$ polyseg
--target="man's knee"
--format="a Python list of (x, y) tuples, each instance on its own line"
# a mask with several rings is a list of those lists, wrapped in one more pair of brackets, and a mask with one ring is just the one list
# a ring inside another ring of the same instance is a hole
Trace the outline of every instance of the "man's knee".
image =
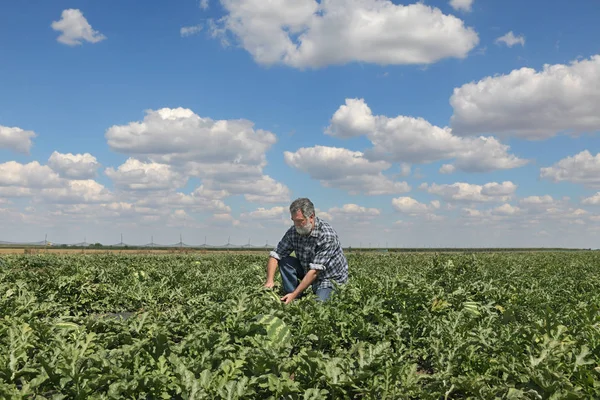
[(316, 294), (317, 298), (315, 299), (318, 301), (324, 302), (330, 299), (331, 296), (335, 289), (331, 288), (327, 287), (328, 288), (321, 288), (317, 290), (315, 294)]

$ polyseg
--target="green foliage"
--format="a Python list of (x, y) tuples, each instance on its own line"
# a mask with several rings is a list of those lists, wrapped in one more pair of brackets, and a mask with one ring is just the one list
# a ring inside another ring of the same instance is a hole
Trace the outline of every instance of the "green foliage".
[(420, 254), (400, 253), (350, 253), (350, 283), (340, 288), (329, 302), (319, 303), (311, 293), (287, 305), (282, 304), (279, 281), (275, 291), (264, 288), (266, 256), (234, 255), (27, 255), (2, 257), (0, 276), (0, 398), (73, 399), (531, 399), (600, 399), (600, 254), (593, 252), (541, 252), (537, 253)]

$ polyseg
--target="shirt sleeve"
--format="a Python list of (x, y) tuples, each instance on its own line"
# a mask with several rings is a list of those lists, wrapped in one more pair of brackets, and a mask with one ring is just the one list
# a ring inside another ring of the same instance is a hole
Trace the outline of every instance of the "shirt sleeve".
[(284, 236), (273, 251), (270, 252), (270, 256), (278, 260), (280, 260), (290, 255), (294, 249), (293, 248), (293, 244), (291, 230), (288, 230)]
[(326, 236), (324, 239), (317, 247), (313, 261), (309, 264), (309, 268), (315, 270), (321, 271), (325, 271), (330, 262), (330, 260), (334, 257), (337, 246), (337, 242), (334, 237), (330, 236)]

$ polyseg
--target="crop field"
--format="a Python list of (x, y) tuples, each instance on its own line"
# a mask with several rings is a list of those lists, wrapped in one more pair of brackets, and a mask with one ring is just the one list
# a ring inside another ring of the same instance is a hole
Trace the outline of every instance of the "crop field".
[(415, 253), (349, 254), (350, 280), (328, 303), (318, 303), (312, 293), (287, 305), (281, 303), (278, 292), (263, 288), (267, 254), (16, 254), (0, 256), (0, 397), (4, 399), (474, 399), (600, 399), (600, 252), (576, 252), (419, 254)]

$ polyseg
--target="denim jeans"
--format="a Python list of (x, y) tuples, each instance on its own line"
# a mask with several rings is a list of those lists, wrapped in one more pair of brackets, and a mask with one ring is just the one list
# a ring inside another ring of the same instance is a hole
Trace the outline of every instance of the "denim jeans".
[[(297, 258), (289, 256), (281, 259), (278, 263), (279, 268), (282, 280), (283, 288), (286, 294), (292, 293), (298, 286), (300, 282), (305, 276), (304, 270)], [(318, 301), (327, 301), (333, 292), (333, 288), (321, 288), (314, 291)], [(303, 293), (298, 297), (302, 297)]]

